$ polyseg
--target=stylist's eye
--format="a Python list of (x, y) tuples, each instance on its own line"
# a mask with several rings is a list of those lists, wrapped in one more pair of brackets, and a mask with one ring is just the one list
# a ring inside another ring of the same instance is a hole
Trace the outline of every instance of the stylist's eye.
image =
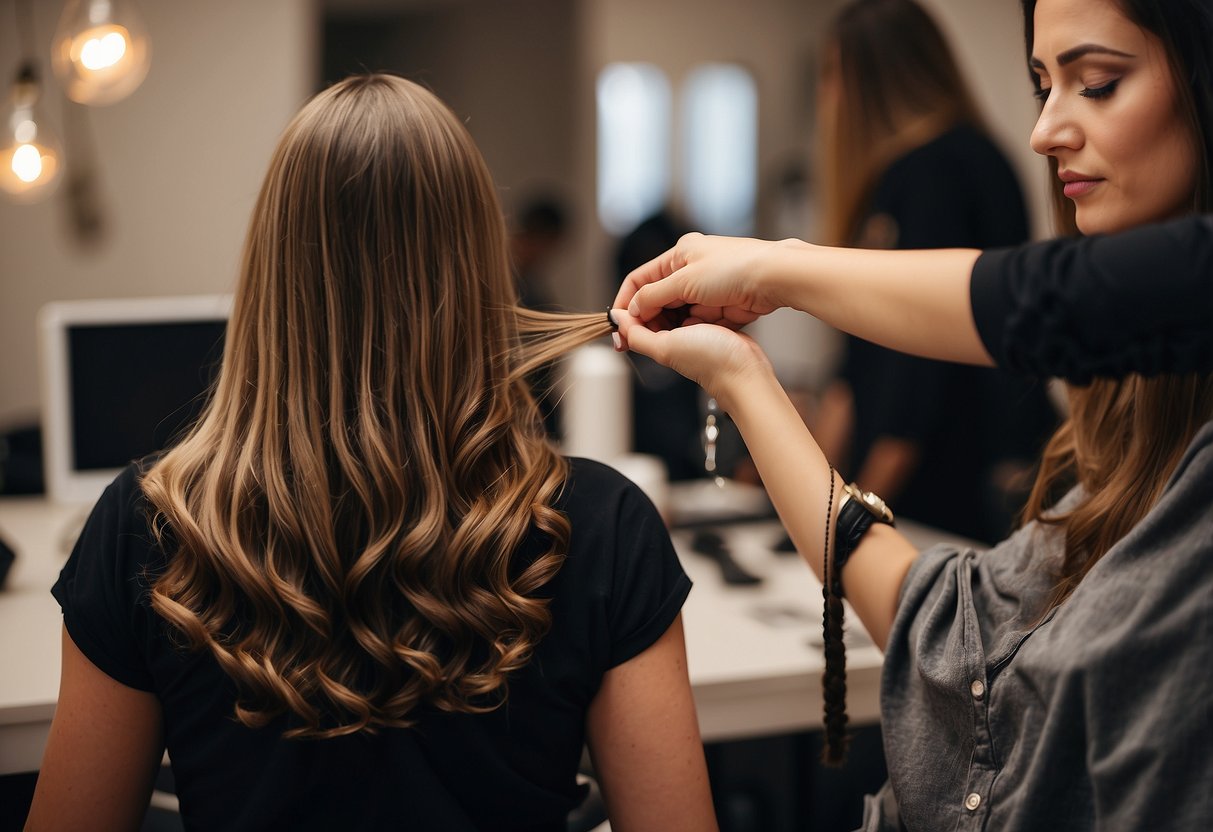
[(1119, 83), (1119, 79), (1115, 79), (1104, 84), (1093, 87), (1086, 87), (1078, 93), (1086, 98), (1095, 99), (1105, 98), (1111, 95), (1115, 90)]

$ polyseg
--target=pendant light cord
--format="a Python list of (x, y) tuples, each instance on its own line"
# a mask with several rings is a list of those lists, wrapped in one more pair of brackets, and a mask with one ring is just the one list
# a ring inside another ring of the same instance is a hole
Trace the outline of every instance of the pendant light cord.
[[(32, 6), (32, 0), (14, 0), (14, 11), (16, 19), (16, 28), (19, 40), (19, 50), (23, 55), (20, 74), (25, 75), (36, 72), (35, 47), (35, 30)], [(27, 80), (36, 80), (36, 77)]]

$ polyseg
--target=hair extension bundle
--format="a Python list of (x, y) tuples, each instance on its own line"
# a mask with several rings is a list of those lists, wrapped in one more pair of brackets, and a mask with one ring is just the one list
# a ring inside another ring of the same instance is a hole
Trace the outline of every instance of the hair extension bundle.
[(845, 761), (849, 739), (847, 734), (845, 646), (843, 638), (844, 608), (842, 598), (837, 591), (839, 583), (832, 574), (833, 561), (830, 545), (830, 525), (833, 513), (835, 470), (829, 467), (830, 487), (826, 515), (823, 560), (823, 634), (825, 667), (823, 674), (824, 732), (822, 762), (829, 766), (841, 766)]

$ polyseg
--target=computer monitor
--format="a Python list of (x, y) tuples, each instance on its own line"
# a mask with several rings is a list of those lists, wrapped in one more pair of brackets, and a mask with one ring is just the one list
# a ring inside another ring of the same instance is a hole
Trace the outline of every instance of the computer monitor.
[(128, 462), (170, 446), (198, 416), (222, 358), (223, 338), (231, 306), (230, 295), (69, 301), (46, 304), (39, 315), (44, 461), (48, 496), (57, 502), (78, 503), (95, 501), (107, 485)]

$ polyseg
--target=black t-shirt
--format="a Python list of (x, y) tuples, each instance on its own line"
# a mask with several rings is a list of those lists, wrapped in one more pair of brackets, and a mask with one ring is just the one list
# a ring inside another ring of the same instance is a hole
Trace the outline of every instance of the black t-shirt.
[[(991, 468), (1002, 460), (1033, 460), (1054, 424), (1054, 416), (1041, 386), (990, 369), (958, 365), (905, 355), (851, 336), (841, 374), (854, 395), (855, 422), (850, 453), (850, 476), (856, 476), (873, 444), (882, 436), (909, 441), (918, 447), (918, 463), (900, 493), (890, 500), (895, 513), (978, 539), (998, 539), (1006, 530), (1004, 513), (988, 484)], [(1028, 220), (1022, 194), (1009, 162), (989, 139), (973, 127), (959, 126), (904, 155), (889, 166), (874, 188), (858, 243), (872, 247), (904, 249), (1008, 246), (1028, 238)]]
[[(584, 742), (586, 712), (606, 671), (644, 651), (670, 627), (691, 588), (658, 513), (639, 489), (606, 465), (577, 459), (556, 506), (570, 518), (572, 532), (567, 560), (542, 594), (551, 597), (552, 626), (528, 666), (510, 677), (507, 703), (491, 713), (478, 715), (418, 711), (416, 727), (328, 740), (282, 740), (286, 716), (257, 731), (234, 720), (235, 687), (208, 652), (186, 653), (148, 602), (149, 581), (165, 563), (165, 555), (151, 543), (145, 500), (133, 465), (120, 475), (100, 499), (53, 591), (62, 606), (66, 628), (82, 652), (105, 673), (129, 687), (154, 692), (162, 704), (165, 736), (187, 830), (317, 829), (474, 830), (564, 830), (566, 814), (583, 796), (575, 777)], [(536, 536), (516, 556), (533, 557), (542, 541)]]

